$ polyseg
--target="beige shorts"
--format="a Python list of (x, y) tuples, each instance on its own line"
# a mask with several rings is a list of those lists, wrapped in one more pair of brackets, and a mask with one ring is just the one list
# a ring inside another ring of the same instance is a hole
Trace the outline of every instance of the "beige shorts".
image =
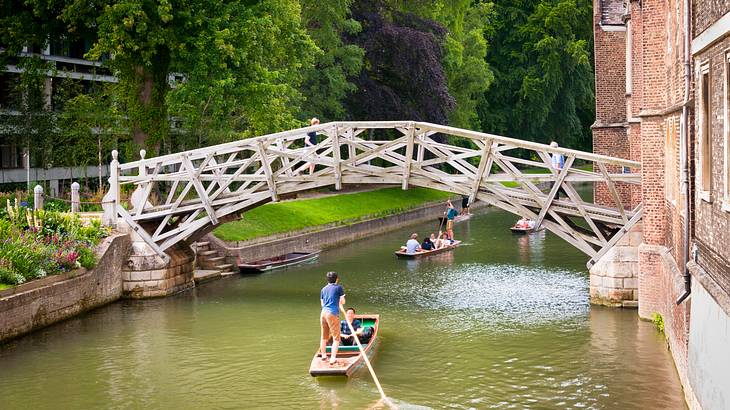
[(320, 318), (321, 332), (321, 339), (328, 340), (331, 336), (335, 340), (339, 341), (340, 335), (340, 324), (339, 315), (333, 315), (332, 313), (323, 311)]
[(446, 229), (447, 230), (451, 230), (453, 229), (454, 221), (452, 220), (447, 220)]

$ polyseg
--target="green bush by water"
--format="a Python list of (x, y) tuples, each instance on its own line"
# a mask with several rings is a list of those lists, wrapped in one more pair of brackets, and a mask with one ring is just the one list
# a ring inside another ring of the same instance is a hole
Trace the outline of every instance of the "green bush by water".
[(387, 188), (373, 191), (304, 200), (267, 204), (245, 213), (241, 220), (224, 224), (213, 232), (217, 237), (226, 241), (240, 241), (334, 223), (346, 224), (365, 219), (390, 215), (415, 208), (425, 203), (447, 199), (451, 194), (431, 189), (415, 188), (404, 191), (399, 188)]
[(659, 332), (664, 333), (664, 321), (662, 315), (656, 312), (654, 312), (652, 316), (652, 321), (655, 326)]

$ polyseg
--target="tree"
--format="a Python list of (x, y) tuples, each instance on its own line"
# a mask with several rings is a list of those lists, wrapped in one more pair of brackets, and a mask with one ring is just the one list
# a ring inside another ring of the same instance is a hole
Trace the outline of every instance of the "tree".
[(411, 13), (402, 13), (379, 1), (360, 1), (353, 11), (354, 18), (359, 21), (363, 28), (361, 32), (345, 37), (348, 41), (365, 49), (365, 67), (354, 81), (359, 90), (348, 98), (347, 107), (357, 118), (378, 120), (409, 119), (445, 124), (455, 105), (454, 99), (449, 93), (447, 79), (442, 66), (442, 41), (446, 33), (442, 26), (433, 21), (419, 17)]
[[(63, 17), (72, 31), (82, 27), (98, 27), (98, 39), (89, 53), (90, 58), (100, 59), (106, 54), (114, 56), (107, 61), (119, 78), (134, 141), (157, 149), (169, 136), (168, 103), (175, 104), (176, 113), (189, 121), (191, 128), (212, 125), (227, 125), (229, 130), (246, 131), (249, 135), (294, 125), (301, 69), (307, 65), (313, 45), (300, 26), (298, 2), (291, 0), (234, 1), (132, 0), (108, 0), (93, 8), (86, 0), (73, 0), (64, 8)], [(169, 101), (169, 75), (176, 72), (182, 78)], [(200, 111), (196, 114), (187, 115), (192, 111)]]
[(355, 35), (362, 30), (360, 23), (350, 17), (351, 0), (334, 0), (330, 1), (302, 0), (302, 19), (309, 35), (321, 51), (315, 57), (315, 64), (304, 71), (303, 91), (306, 100), (302, 110), (304, 117), (308, 118), (316, 116), (325, 121), (346, 119), (348, 114), (343, 104), (345, 98), (358, 88), (349, 80), (358, 75), (362, 68), (364, 50), (356, 44), (345, 44), (341, 38), (346, 35)]
[(483, 102), (479, 107), (479, 114), (484, 130), (541, 142), (557, 141), (562, 145), (583, 149), (590, 149), (590, 131), (588, 127), (593, 118), (594, 105), (591, 33), (591, 1), (585, 0), (496, 0), (496, 30), (492, 38), (488, 60), (495, 73), (495, 83), (486, 93)]

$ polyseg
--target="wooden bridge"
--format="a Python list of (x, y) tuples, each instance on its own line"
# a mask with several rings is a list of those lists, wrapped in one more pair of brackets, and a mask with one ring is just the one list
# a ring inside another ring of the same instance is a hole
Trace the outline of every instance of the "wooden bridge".
[[(333, 122), (147, 159), (128, 163), (120, 164), (114, 151), (111, 170), (107, 212), (117, 214), (167, 261), (166, 250), (180, 241), (193, 241), (224, 221), (234, 219), (247, 210), (289, 194), (332, 185), (338, 190), (345, 184), (400, 184), (404, 190), (414, 186), (432, 188), (480, 200), (519, 216), (531, 218), (588, 255), (590, 266), (615, 244), (641, 217), (641, 206), (627, 210), (616, 185), (640, 184), (639, 163), (632, 161), (561, 148), (500, 136), (422, 122), (391, 121), (385, 122)], [(575, 183), (604, 183), (611, 195), (613, 206), (598, 205), (584, 200), (574, 188)], [(136, 185), (129, 204), (120, 203), (120, 192), (124, 184)], [(562, 170), (551, 167), (551, 155), (564, 154), (565, 164)], [(318, 132), (320, 141), (315, 147), (304, 144), (307, 132)], [(560, 187), (567, 197), (555, 199)], [(308, 174), (309, 163), (316, 164), (315, 172)]]

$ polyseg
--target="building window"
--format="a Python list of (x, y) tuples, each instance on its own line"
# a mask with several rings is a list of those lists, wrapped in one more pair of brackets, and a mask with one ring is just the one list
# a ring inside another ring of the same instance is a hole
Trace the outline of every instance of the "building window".
[(723, 202), (722, 208), (727, 211), (730, 211), (730, 52), (727, 52), (725, 56), (724, 65), (724, 106), (723, 114), (724, 122), (724, 154), (723, 169), (724, 173)]
[(712, 116), (711, 97), (711, 88), (709, 62), (701, 66), (699, 71), (700, 99), (699, 131), (698, 140), (699, 144), (698, 149), (698, 177), (699, 194), (700, 198), (706, 201), (710, 202), (710, 195), (712, 178), (711, 171), (712, 162), (711, 157), (711, 135), (712, 125), (711, 120)]

